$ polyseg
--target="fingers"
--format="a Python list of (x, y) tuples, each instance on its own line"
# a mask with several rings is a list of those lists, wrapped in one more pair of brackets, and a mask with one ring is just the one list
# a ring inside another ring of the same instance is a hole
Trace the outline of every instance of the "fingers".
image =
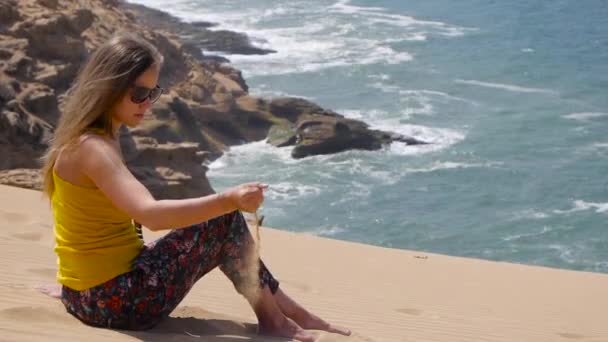
[(264, 183), (258, 182), (253, 182), (244, 184), (246, 186), (252, 188), (256, 188), (260, 190), (264, 190), (268, 189), (269, 185)]
[(246, 212), (254, 212), (261, 206), (264, 201), (264, 190), (268, 189), (268, 184), (263, 183), (259, 182), (251, 182), (240, 185), (241, 191), (239, 205), (240, 209)]

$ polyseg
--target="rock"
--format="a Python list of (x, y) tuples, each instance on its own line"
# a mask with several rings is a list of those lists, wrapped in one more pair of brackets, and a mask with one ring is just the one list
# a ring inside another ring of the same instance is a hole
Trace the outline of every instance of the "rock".
[(58, 0), (38, 0), (38, 3), (50, 9), (57, 9), (58, 5)]
[(154, 45), (164, 57), (164, 61), (160, 76), (160, 83), (165, 87), (169, 87), (186, 78), (190, 70), (190, 66), (181, 51), (177, 46), (177, 43), (162, 35), (154, 33), (151, 38)]
[(301, 115), (303, 115), (326, 112), (321, 107), (307, 100), (301, 98), (285, 97), (281, 97), (279, 98), (274, 98), (270, 103), (270, 111), (274, 116), (287, 119), (291, 122), (295, 123)]
[(63, 93), (70, 87), (77, 74), (78, 68), (78, 64), (50, 64), (39, 62), (36, 72), (34, 74), (33, 79), (56, 90), (55, 93)]
[(297, 134), (295, 128), (290, 125), (285, 124), (281, 125), (275, 125), (270, 128), (267, 138), (267, 143), (276, 147), (280, 147), (291, 146), (295, 144), (297, 139), (296, 138)]
[(69, 17), (70, 22), (72, 23), (72, 27), (74, 28), (75, 32), (81, 33), (90, 27), (93, 22), (95, 18), (94, 14), (88, 9), (80, 8), (73, 13)]
[(57, 98), (53, 89), (43, 85), (38, 85), (27, 89), (21, 93), (18, 100), (23, 103), (25, 109), (43, 119), (50, 124), (55, 125), (59, 116)]
[[(0, 113), (0, 155), (4, 156), (0, 160), (0, 170), (18, 168), (36, 168), (41, 166), (38, 161), (46, 147), (46, 142), (50, 137), (52, 130), (51, 126), (43, 121), (27, 113), (5, 110)], [(9, 105), (6, 107), (13, 107)]]
[[(9, 36), (0, 36), (0, 49), (5, 50), (3, 51), (8, 51), (10, 55), (7, 57), (12, 57), (15, 52), (25, 50), (29, 43), (27, 39), (11, 37)], [(2, 58), (5, 59), (7, 58)]]
[(425, 142), (416, 139), (377, 130), (370, 130), (367, 124), (360, 121), (344, 118), (339, 116), (321, 115), (314, 115), (303, 118), (298, 124), (296, 128), (296, 145), (292, 151), (292, 157), (297, 158), (303, 158), (308, 156), (335, 153), (353, 149), (372, 150), (377, 150), (395, 141), (400, 141), (409, 144), (425, 144)]
[(87, 51), (83, 42), (80, 38), (80, 33), (67, 16), (63, 14), (50, 17), (34, 18), (18, 24), (14, 31), (15, 36), (21, 38), (25, 38), (29, 40), (27, 55), (45, 60), (61, 60), (80, 63), (87, 56)]
[(13, 85), (6, 79), (0, 79), (0, 111), (5, 104), (14, 99), (15, 99), (16, 93)]
[(0, 3), (0, 32), (2, 32), (11, 25), (15, 22), (21, 19), (20, 13), (17, 9), (17, 1), (11, 0), (2, 0)]
[(31, 79), (32, 77), (34, 66), (34, 61), (23, 52), (21, 51), (15, 51), (12, 57), (6, 64), (4, 71), (6, 74), (23, 80)]
[(145, 139), (137, 139), (135, 143), (135, 151), (128, 152), (129, 158), (126, 163), (133, 173), (150, 191), (156, 199), (185, 198), (208, 195), (214, 192), (205, 175), (207, 169), (202, 164), (206, 159), (206, 155), (200, 153), (198, 144), (188, 143), (170, 144), (157, 144)]
[(39, 169), (14, 169), (10, 170), (4, 170), (0, 171), (0, 184), (25, 188), (37, 190), (41, 190), (43, 181), (41, 173)]
[(0, 60), (6, 60), (12, 57), (14, 52), (13, 52), (9, 50), (4, 48), (0, 48)]

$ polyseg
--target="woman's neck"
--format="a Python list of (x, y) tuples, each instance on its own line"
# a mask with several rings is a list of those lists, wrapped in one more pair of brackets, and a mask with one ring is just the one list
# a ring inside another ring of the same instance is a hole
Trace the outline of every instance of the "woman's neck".
[(112, 138), (116, 140), (118, 140), (118, 139), (120, 135), (120, 131), (122, 124), (121, 122), (116, 120), (113, 117), (112, 120)]

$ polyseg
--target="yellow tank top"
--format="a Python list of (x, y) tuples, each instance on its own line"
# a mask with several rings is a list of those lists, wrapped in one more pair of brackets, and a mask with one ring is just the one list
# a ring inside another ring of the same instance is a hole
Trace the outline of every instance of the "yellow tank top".
[(54, 230), (56, 243), (55, 251), (58, 257), (59, 268), (57, 278), (60, 283), (74, 290), (81, 291), (101, 284), (121, 274), (126, 273), (132, 270), (134, 260), (141, 250), (143, 243), (138, 237), (130, 217), (124, 212), (115, 206), (103, 192), (97, 188), (89, 188), (78, 186), (62, 179), (53, 171), (53, 177), (55, 189), (51, 197), (55, 226)]

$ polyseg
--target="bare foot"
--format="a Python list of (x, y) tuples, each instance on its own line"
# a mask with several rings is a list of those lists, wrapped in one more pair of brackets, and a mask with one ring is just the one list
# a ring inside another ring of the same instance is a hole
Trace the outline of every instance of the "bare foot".
[(352, 335), (349, 329), (343, 327), (335, 326), (325, 321), (319, 317), (305, 310), (304, 311), (294, 315), (291, 318), (300, 326), (304, 329), (320, 330), (343, 335), (348, 336)]
[(41, 284), (35, 287), (35, 288), (42, 293), (54, 298), (59, 299), (61, 299), (62, 290), (62, 286), (59, 284)]
[(320, 330), (343, 335), (350, 336), (351, 332), (349, 329), (332, 325), (309, 311), (296, 302), (280, 289), (279, 289), (274, 296), (279, 307), (286, 316), (290, 318), (302, 328), (305, 329)]
[(314, 342), (316, 339), (314, 335), (308, 332), (303, 329), (297, 324), (287, 317), (283, 317), (283, 319), (279, 322), (272, 323), (270, 322), (260, 322), (258, 326), (258, 333), (262, 335), (278, 337), (283, 337), (297, 340), (303, 342)]

